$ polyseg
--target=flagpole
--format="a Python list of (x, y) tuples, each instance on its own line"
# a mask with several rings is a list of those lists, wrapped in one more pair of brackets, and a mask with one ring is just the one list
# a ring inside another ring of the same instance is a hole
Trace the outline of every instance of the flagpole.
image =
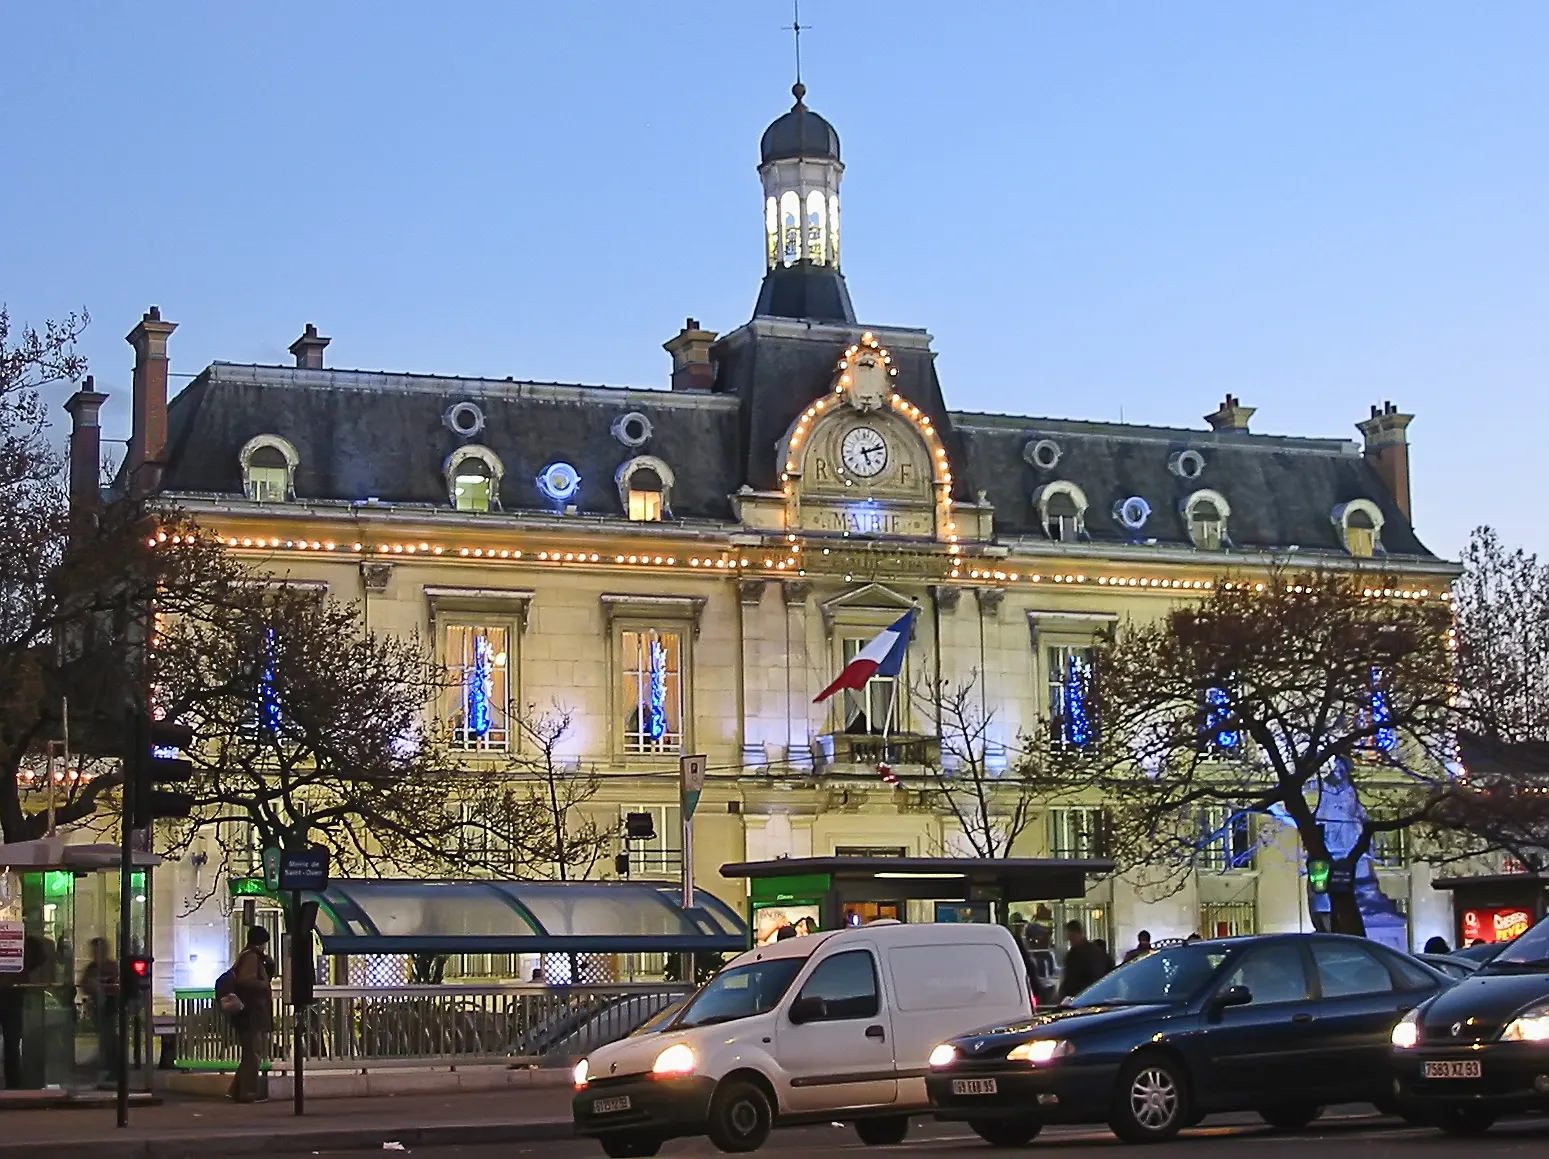
[(889, 680), (890, 693), (888, 705), (884, 720), (884, 725), (882, 733), (883, 750), (882, 759), (884, 763), (888, 763), (888, 741), (896, 703), (897, 677)]

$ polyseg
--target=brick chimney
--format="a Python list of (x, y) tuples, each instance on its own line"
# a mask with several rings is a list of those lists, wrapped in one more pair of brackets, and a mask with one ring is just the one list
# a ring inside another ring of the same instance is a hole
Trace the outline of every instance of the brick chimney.
[(1407, 429), (1415, 416), (1399, 412), (1393, 402), (1387, 401), (1380, 408), (1373, 404), (1369, 419), (1356, 424), (1364, 438), (1364, 458), (1389, 490), (1397, 506), (1407, 519), (1412, 519)]
[(99, 412), (109, 395), (95, 391), (94, 376), (87, 375), (77, 391), (63, 404), (72, 419), (69, 447), (69, 494), (72, 529), (89, 526), (100, 505), (101, 437)]
[(126, 338), (135, 350), (132, 405), (132, 429), (126, 464), (126, 475), (130, 496), (137, 497), (152, 493), (159, 487), (160, 471), (168, 437), (168, 371), (167, 342), (177, 324), (162, 321), (158, 306), (152, 306)]
[(679, 334), (664, 344), (664, 349), (672, 356), (673, 364), (670, 388), (675, 391), (699, 390), (708, 391), (713, 387), (714, 369), (710, 357), (710, 349), (718, 333), (701, 329), (698, 320), (689, 317)]
[(320, 369), (324, 367), (324, 351), (331, 341), (328, 337), (319, 336), (316, 326), (311, 323), (307, 323), (301, 336), (288, 348), (295, 358), (295, 364), (297, 368)]
[(1256, 408), (1242, 406), (1239, 400), (1231, 394), (1226, 394), (1223, 402), (1217, 411), (1204, 417), (1213, 429), (1218, 432), (1248, 432), (1250, 419), (1255, 412)]

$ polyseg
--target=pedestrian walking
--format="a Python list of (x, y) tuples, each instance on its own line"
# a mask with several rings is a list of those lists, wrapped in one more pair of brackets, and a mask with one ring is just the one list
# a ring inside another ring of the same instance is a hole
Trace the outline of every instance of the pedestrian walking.
[(248, 931), (246, 946), (239, 955), (230, 972), (230, 988), (241, 1005), (232, 1015), (240, 1049), (239, 1065), (228, 1092), (230, 1099), (244, 1103), (258, 1101), (262, 1047), (267, 1047), (273, 1024), (272, 980), (276, 971), (275, 964), (268, 954), (269, 934), (263, 927), (255, 926)]
[(119, 994), (119, 966), (111, 955), (109, 941), (103, 937), (95, 937), (89, 943), (90, 957), (81, 974), (79, 989), (97, 1037), (99, 1079), (104, 1083), (116, 1080), (120, 1062), (117, 1029)]
[(1137, 945), (1125, 955), (1124, 962), (1128, 962), (1137, 958), (1142, 957), (1151, 952), (1152, 946), (1152, 936), (1148, 930), (1140, 930), (1137, 936)]
[(1105, 948), (1101, 943), (1088, 940), (1083, 925), (1077, 920), (1071, 920), (1066, 924), (1067, 950), (1058, 996), (1061, 1000), (1073, 997), (1103, 977), (1112, 967)]

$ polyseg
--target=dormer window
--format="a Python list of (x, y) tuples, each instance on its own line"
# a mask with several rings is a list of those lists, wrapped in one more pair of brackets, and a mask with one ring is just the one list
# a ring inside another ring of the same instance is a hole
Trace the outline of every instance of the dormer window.
[(1046, 534), (1052, 541), (1073, 542), (1085, 537), (1085, 515), (1088, 505), (1085, 495), (1077, 485), (1066, 481), (1059, 481), (1038, 488), (1033, 497)]
[(1220, 550), (1229, 545), (1227, 525), (1230, 514), (1230, 507), (1225, 498), (1215, 491), (1199, 490), (1190, 495), (1182, 505), (1186, 526), (1194, 547), (1203, 550)]
[(616, 475), (622, 506), (629, 520), (639, 522), (657, 522), (670, 516), (670, 492), (675, 479), (672, 471), (665, 462), (654, 456), (639, 456), (622, 464)]
[(1360, 499), (1335, 507), (1331, 517), (1339, 531), (1346, 551), (1354, 558), (1369, 558), (1382, 551), (1381, 532), (1384, 521), (1380, 508), (1370, 500)]
[(250, 501), (262, 503), (282, 503), (293, 497), (295, 472), (299, 464), (299, 454), (291, 443), (277, 435), (260, 435), (248, 441), (239, 453), (239, 463), (242, 471), (244, 494)]
[(488, 447), (469, 445), (458, 449), (449, 456), (444, 466), (450, 503), (455, 510), (469, 512), (487, 512), (499, 509), (499, 489), (504, 470), (501, 460)]

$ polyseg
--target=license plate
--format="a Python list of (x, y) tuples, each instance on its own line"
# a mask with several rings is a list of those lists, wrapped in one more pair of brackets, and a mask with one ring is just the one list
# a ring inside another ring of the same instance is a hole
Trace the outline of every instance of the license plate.
[(628, 1095), (610, 1098), (594, 1100), (592, 1110), (594, 1114), (609, 1114), (627, 1111), (631, 1109), (631, 1101)]
[(952, 1080), (951, 1089), (953, 1095), (961, 1096), (984, 1095), (993, 1095), (998, 1093), (997, 1082), (992, 1078), (985, 1079), (958, 1079)]
[(1481, 1062), (1471, 1061), (1433, 1061), (1424, 1063), (1424, 1078), (1429, 1079), (1478, 1079), (1482, 1076)]

